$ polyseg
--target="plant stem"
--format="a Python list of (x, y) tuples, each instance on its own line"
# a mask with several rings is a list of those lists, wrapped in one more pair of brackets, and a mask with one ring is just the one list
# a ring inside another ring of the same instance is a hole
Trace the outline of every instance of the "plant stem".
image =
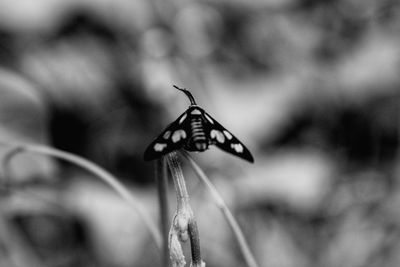
[(155, 174), (158, 192), (159, 205), (160, 209), (160, 226), (162, 237), (162, 262), (163, 266), (170, 266), (169, 259), (168, 242), (169, 214), (168, 191), (168, 184), (167, 169), (166, 162), (164, 156), (155, 162)]
[(177, 207), (170, 231), (170, 255), (173, 266), (184, 266), (185, 264), (181, 246), (175, 241), (186, 242), (189, 237), (190, 239), (191, 250), (192, 258), (192, 262), (191, 266), (195, 266), (197, 267), (204, 266), (204, 263), (201, 258), (199, 234), (197, 226), (189, 201), (189, 197), (186, 186), (180, 163), (177, 156), (176, 152), (172, 152), (167, 155), (168, 165), (171, 172), (175, 187), (177, 198)]
[(46, 155), (61, 159), (79, 166), (84, 169), (93, 174), (107, 184), (118, 193), (119, 196), (123, 199), (133, 208), (134, 208), (148, 229), (152, 237), (158, 248), (161, 248), (161, 236), (156, 226), (145, 210), (133, 196), (130, 191), (111, 174), (97, 165), (83, 158), (73, 154), (49, 147), (41, 145), (29, 144), (9, 144), (2, 142), (0, 145), (15, 147), (11, 152), (8, 157), (5, 158), (2, 163), (4, 170), (8, 170), (6, 166), (11, 160), (14, 157), (18, 154), (24, 152), (40, 154)]
[(181, 169), (181, 165), (178, 159), (176, 152), (172, 152), (167, 155), (168, 163), (174, 182), (175, 188), (176, 194), (177, 192), (177, 197), (178, 205), (181, 204), (186, 204), (189, 200), (189, 196), (187, 191), (185, 182), (183, 174)]
[(201, 258), (200, 249), (200, 242), (197, 224), (195, 220), (192, 218), (189, 222), (188, 227), (190, 240), (191, 246), (192, 266), (203, 266), (203, 262)]
[(240, 228), (236, 220), (230, 211), (225, 202), (215, 187), (208, 178), (202, 170), (187, 152), (181, 150), (181, 152), (188, 161), (201, 181), (204, 183), (209, 190), (215, 202), (218, 207), (222, 212), (226, 219), (234, 234), (234, 235), (238, 242), (241, 251), (248, 266), (251, 267), (259, 267), (252, 253), (251, 252), (243, 233)]

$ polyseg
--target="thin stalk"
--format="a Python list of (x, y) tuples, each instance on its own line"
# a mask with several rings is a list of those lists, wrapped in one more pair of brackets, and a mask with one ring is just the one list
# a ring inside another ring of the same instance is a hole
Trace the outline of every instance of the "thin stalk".
[(180, 163), (175, 151), (167, 155), (167, 161), (174, 182), (177, 199), (177, 207), (170, 231), (169, 238), (170, 255), (173, 266), (185, 266), (185, 262), (180, 242), (185, 242), (190, 239), (192, 261), (190, 266), (197, 267), (201, 267), (205, 265), (201, 258), (199, 233), (195, 219), (189, 201), (189, 197), (186, 186)]
[(206, 186), (209, 190), (215, 202), (218, 207), (222, 212), (226, 219), (234, 234), (247, 265), (250, 267), (259, 267), (253, 255), (250, 250), (249, 246), (245, 238), (243, 233), (240, 228), (239, 225), (227, 206), (225, 202), (215, 187), (208, 178), (202, 170), (187, 152), (181, 151), (184, 156), (189, 162), (192, 167), (199, 178)]
[(191, 251), (192, 263), (191, 267), (205, 267), (205, 265), (201, 258), (200, 249), (200, 242), (197, 224), (196, 219), (195, 221), (193, 218), (189, 220), (188, 227), (190, 241), (191, 247)]
[(175, 189), (176, 194), (177, 192), (177, 198), (178, 204), (185, 205), (189, 200), (189, 196), (187, 191), (185, 182), (183, 174), (181, 167), (181, 165), (177, 156), (176, 152), (172, 152), (167, 155), (167, 157), (169, 168), (171, 172), (172, 177), (174, 181)]
[(158, 196), (160, 212), (160, 226), (162, 237), (162, 262), (163, 266), (170, 266), (169, 259), (168, 241), (169, 219), (169, 214), (168, 191), (168, 184), (167, 169), (166, 162), (164, 157), (163, 157), (155, 162), (155, 174), (158, 192)]
[[(86, 170), (107, 184), (138, 213), (151, 235), (158, 248), (161, 248), (161, 236), (155, 224), (145, 210), (133, 196), (125, 186), (121, 183), (111, 174), (102, 168), (88, 160), (76, 155), (56, 149), (41, 145), (31, 144), (14, 144), (0, 143), (2, 145), (15, 147), (16, 149), (12, 150), (9, 155), (4, 158), (2, 164), (3, 170), (7, 170), (7, 166), (13, 157), (14, 157), (20, 153), (35, 153), (55, 157), (74, 164)], [(7, 176), (7, 172), (3, 175)]]

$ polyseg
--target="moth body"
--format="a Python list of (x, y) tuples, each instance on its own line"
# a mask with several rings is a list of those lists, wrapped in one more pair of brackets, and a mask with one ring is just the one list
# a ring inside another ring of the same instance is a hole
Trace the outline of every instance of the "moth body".
[(254, 161), (253, 157), (250, 152), (237, 138), (197, 105), (193, 97), (188, 90), (174, 87), (182, 91), (189, 97), (191, 104), (188, 109), (173, 122), (149, 145), (144, 154), (144, 160), (150, 160), (158, 158), (175, 150), (183, 148), (188, 151), (202, 152), (208, 149), (210, 145), (214, 145), (223, 150), (250, 162)]
[(190, 106), (192, 107), (189, 107), (188, 111), (191, 115), (189, 123), (190, 127), (190, 137), (184, 147), (186, 150), (191, 151), (196, 151), (200, 152), (204, 151), (208, 149), (209, 143), (204, 127), (204, 123), (202, 115), (202, 111), (196, 107)]

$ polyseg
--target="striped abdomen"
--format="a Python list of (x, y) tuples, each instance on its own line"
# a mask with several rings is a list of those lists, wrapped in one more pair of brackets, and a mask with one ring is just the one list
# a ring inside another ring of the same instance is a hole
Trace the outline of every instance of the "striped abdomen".
[(191, 118), (190, 124), (191, 132), (191, 138), (186, 148), (187, 149), (191, 151), (205, 151), (208, 147), (208, 140), (204, 131), (203, 122), (201, 117), (199, 116), (193, 116), (195, 117)]

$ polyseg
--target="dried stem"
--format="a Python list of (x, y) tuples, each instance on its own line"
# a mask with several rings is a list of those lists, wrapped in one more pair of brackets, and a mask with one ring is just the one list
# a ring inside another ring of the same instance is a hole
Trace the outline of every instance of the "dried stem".
[(167, 155), (168, 165), (171, 172), (174, 183), (177, 196), (177, 207), (170, 230), (169, 239), (169, 243), (171, 262), (174, 267), (180, 267), (185, 266), (185, 261), (182, 250), (181, 243), (179, 242), (185, 242), (190, 238), (192, 257), (191, 266), (200, 267), (205, 266), (205, 265), (201, 258), (199, 236), (196, 222), (189, 203), (189, 198), (180, 164), (176, 152), (173, 152)]
[(155, 174), (158, 192), (159, 205), (160, 209), (160, 226), (162, 237), (162, 262), (163, 266), (170, 266), (169, 261), (168, 239), (169, 219), (169, 212), (168, 193), (167, 195), (168, 189), (168, 184), (167, 169), (166, 162), (164, 157), (157, 160), (155, 164)]
[(193, 219), (189, 220), (188, 226), (189, 234), (191, 245), (192, 262), (191, 266), (194, 267), (205, 267), (205, 263), (202, 261), (200, 251), (200, 243), (198, 229), (196, 221), (192, 218)]
[[(125, 186), (121, 183), (112, 175), (108, 172), (97, 165), (83, 158), (73, 154), (42, 145), (30, 144), (16, 144), (0, 143), (0, 145), (6, 146), (10, 146), (14, 148), (8, 155), (4, 157), (2, 164), (4, 171), (8, 170), (7, 166), (13, 157), (23, 152), (41, 154), (61, 159), (79, 166), (84, 169), (93, 174), (107, 184), (118, 193), (119, 196), (123, 199), (133, 208), (134, 208), (144, 222), (150, 233), (158, 248), (161, 248), (161, 239), (160, 234), (156, 226), (143, 207), (139, 204), (140, 202), (136, 200)], [(3, 173), (7, 178), (8, 174)]]
[(251, 252), (243, 233), (240, 228), (237, 222), (227, 206), (225, 202), (215, 187), (208, 178), (202, 170), (196, 163), (188, 153), (184, 151), (180, 151), (187, 159), (197, 175), (200, 179), (208, 188), (215, 202), (218, 207), (222, 212), (225, 217), (235, 236), (238, 242), (241, 251), (248, 266), (251, 267), (259, 267), (252, 253)]

